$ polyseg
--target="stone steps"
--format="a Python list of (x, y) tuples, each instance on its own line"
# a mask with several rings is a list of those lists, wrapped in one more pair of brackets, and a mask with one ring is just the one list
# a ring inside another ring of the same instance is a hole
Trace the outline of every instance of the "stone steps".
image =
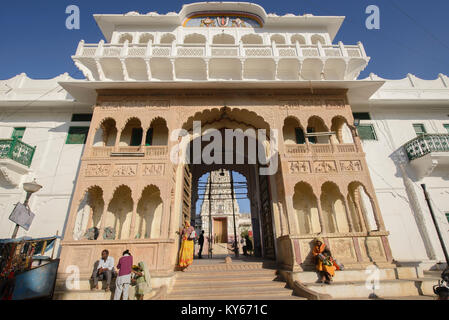
[(422, 295), (433, 296), (432, 286), (436, 284), (435, 279), (429, 278), (422, 278), (420, 279), (404, 279), (382, 280), (379, 283), (379, 288), (374, 290), (364, 281), (346, 281), (334, 282), (330, 285), (314, 283), (303, 283), (309, 289), (322, 294), (327, 294), (331, 295), (333, 299), (362, 298), (368, 298), (374, 293), (379, 297), (406, 297), (415, 296), (417, 297)]
[(286, 288), (286, 283), (282, 281), (276, 281), (277, 278), (275, 269), (263, 268), (268, 265), (272, 267), (273, 263), (262, 262), (258, 261), (253, 262), (235, 261), (230, 264), (218, 263), (210, 263), (206, 261), (201, 264), (190, 266), (187, 272), (177, 272), (175, 284), (167, 298), (171, 300), (305, 300), (305, 298), (294, 296), (291, 289)]

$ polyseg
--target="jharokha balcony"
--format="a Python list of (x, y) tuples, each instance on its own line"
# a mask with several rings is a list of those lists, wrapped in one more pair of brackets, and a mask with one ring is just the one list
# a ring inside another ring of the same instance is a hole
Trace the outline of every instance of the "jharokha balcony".
[(10, 159), (18, 163), (27, 167), (30, 167), (33, 157), (36, 148), (29, 145), (17, 139), (0, 139), (0, 159)]
[(146, 44), (123, 43), (113, 44), (105, 44), (103, 40), (96, 44), (86, 44), (81, 40), (75, 55), (71, 57), (89, 81), (137, 81), (228, 80), (279, 80), (284, 81), (299, 80), (354, 80), (365, 67), (369, 61), (363, 46), (360, 42), (356, 45), (345, 45), (340, 42), (336, 45), (314, 44), (277, 44), (273, 42), (269, 44), (232, 44), (186, 43), (155, 44), (150, 41)]
[(424, 177), (430, 175), (436, 167), (447, 167), (449, 164), (449, 134), (423, 134), (411, 140), (404, 145), (404, 148), (410, 161), (411, 166), (415, 168), (419, 177)]
[(16, 187), (20, 184), (23, 175), (28, 174), (36, 148), (25, 143), (18, 139), (0, 139), (0, 174), (11, 186)]

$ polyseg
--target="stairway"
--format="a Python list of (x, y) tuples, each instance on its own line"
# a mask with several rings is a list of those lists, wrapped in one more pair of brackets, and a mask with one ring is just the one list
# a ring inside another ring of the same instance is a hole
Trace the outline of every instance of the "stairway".
[(431, 299), (435, 298), (432, 288), (438, 282), (438, 278), (434, 274), (420, 273), (414, 267), (396, 267), (398, 268), (379, 269), (377, 276), (378, 282), (378, 286), (373, 289), (373, 282), (368, 280), (373, 278), (364, 270), (353, 270), (337, 271), (332, 285), (317, 283), (318, 278), (316, 272), (299, 272), (294, 274), (294, 279), (303, 286), (312, 291), (320, 294), (330, 295), (332, 299), (366, 299), (370, 298), (381, 299), (409, 299), (414, 300)]
[(244, 261), (238, 260), (234, 261), (230, 264), (227, 264), (222, 260), (209, 261), (205, 260), (198, 260), (184, 272), (177, 272), (174, 286), (166, 299), (173, 300), (305, 300), (305, 298), (294, 296), (291, 289), (286, 288), (286, 283), (277, 279), (275, 265), (266, 262), (258, 261)]

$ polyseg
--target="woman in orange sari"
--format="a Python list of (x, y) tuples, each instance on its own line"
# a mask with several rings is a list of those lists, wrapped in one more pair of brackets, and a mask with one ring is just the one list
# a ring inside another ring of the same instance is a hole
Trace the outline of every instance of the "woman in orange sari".
[(331, 283), (336, 269), (332, 262), (331, 258), (331, 254), (330, 250), (326, 246), (322, 238), (314, 238), (315, 245), (312, 252), (315, 259), (316, 267), (320, 277), (321, 278), (317, 281), (321, 283), (324, 281), (327, 285)]
[(194, 228), (190, 225), (189, 221), (185, 221), (184, 227), (181, 232), (181, 236), (182, 240), (181, 246), (179, 254), (179, 260), (178, 267), (183, 271), (190, 265), (192, 264), (194, 255), (194, 238), (190, 239), (193, 232), (194, 232)]

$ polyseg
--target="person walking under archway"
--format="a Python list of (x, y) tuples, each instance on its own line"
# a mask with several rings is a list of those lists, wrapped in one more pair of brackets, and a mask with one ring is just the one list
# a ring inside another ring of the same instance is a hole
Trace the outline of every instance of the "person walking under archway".
[(178, 266), (181, 271), (185, 271), (186, 268), (193, 263), (194, 249), (194, 240), (196, 236), (195, 233), (194, 228), (191, 226), (189, 221), (185, 221), (184, 226), (180, 234), (182, 239), (181, 246), (179, 253), (179, 259)]

